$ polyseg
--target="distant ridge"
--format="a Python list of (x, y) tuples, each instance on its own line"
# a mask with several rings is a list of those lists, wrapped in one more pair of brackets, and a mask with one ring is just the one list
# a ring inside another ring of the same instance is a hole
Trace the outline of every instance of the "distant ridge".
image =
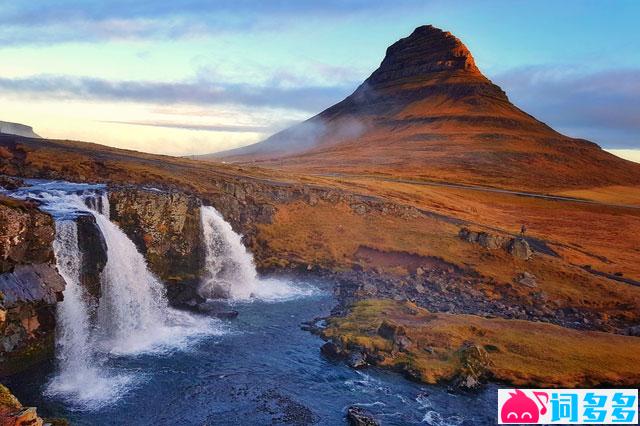
[(200, 157), (315, 173), (381, 174), (416, 179), (446, 181), (522, 189), (544, 189), (614, 185), (640, 185), (640, 166), (608, 153), (592, 142), (564, 136), (512, 104), (503, 90), (482, 74), (467, 47), (455, 35), (427, 25), (416, 28), (411, 35), (398, 41), (389, 47), (379, 68), (347, 98), (304, 122), (282, 131), (261, 142), (246, 147)]
[(9, 134), (33, 138), (40, 138), (40, 136), (34, 132), (32, 127), (23, 124), (17, 123), (12, 122), (0, 121), (0, 134)]

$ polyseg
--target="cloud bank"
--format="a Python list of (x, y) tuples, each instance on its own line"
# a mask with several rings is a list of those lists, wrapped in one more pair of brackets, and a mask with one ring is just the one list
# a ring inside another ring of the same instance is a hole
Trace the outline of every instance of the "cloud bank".
[(503, 88), (515, 104), (560, 131), (570, 135), (586, 138), (606, 146), (618, 148), (640, 148), (640, 69), (623, 69), (589, 72), (567, 66), (532, 66), (516, 69), (496, 76), (492, 79)]
[(23, 78), (12, 78), (0, 77), (0, 93), (37, 99), (79, 100), (124, 101), (157, 104), (188, 104), (205, 106), (220, 105), (238, 105), (255, 107), (285, 108), (313, 112), (323, 109), (342, 99), (352, 88), (346, 85), (326, 86), (287, 86), (276, 83), (266, 86), (254, 86), (249, 84), (218, 82), (200, 80), (177, 82), (137, 81), (115, 81), (97, 78), (47, 75), (37, 75)]

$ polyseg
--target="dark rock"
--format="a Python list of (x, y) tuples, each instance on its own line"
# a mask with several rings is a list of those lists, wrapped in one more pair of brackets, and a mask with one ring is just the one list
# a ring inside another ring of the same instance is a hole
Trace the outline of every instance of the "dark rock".
[(360, 369), (364, 368), (368, 365), (367, 358), (364, 353), (358, 350), (355, 350), (350, 353), (347, 360), (347, 365), (352, 368), (356, 369)]
[(90, 296), (97, 300), (100, 298), (101, 290), (100, 274), (106, 265), (108, 259), (106, 242), (97, 224), (93, 215), (83, 215), (77, 218), (78, 243), (78, 247), (82, 255), (82, 263), (80, 273), (80, 280)]
[(627, 335), (632, 336), (640, 337), (640, 325), (635, 325), (637, 326), (633, 326), (629, 327), (625, 330)]
[(337, 360), (344, 359), (345, 355), (341, 348), (332, 341), (328, 341), (322, 345), (320, 350), (322, 355), (326, 357), (331, 360)]
[(49, 215), (39, 211), (31, 204), (10, 199), (0, 196), (0, 273), (9, 271), (17, 264), (48, 263), (53, 260), (52, 244), (55, 237), (55, 228), (53, 220)]
[(350, 406), (347, 410), (346, 418), (350, 426), (378, 426), (379, 424), (371, 414), (363, 408), (356, 406)]
[(381, 324), (378, 329), (378, 334), (382, 337), (386, 339), (393, 340), (398, 336), (405, 336), (406, 332), (404, 328), (400, 325), (394, 324), (385, 320)]
[(0, 175), (0, 187), (1, 187), (9, 191), (17, 189), (23, 186), (25, 184), (24, 183), (21, 179), (4, 175)]

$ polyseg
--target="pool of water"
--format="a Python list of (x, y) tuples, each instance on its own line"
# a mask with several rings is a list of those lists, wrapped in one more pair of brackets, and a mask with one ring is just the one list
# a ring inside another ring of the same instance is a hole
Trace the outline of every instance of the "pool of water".
[(419, 385), (391, 372), (374, 369), (355, 371), (340, 363), (333, 363), (320, 355), (321, 339), (300, 329), (300, 323), (327, 314), (335, 303), (326, 283), (313, 282), (313, 286), (318, 289), (286, 300), (237, 303), (231, 307), (240, 313), (236, 319), (217, 324), (218, 332), (196, 338), (189, 344), (131, 356), (113, 356), (106, 361), (108, 368), (133, 378), (121, 391), (120, 398), (106, 405), (77, 404), (54, 396), (45, 396), (46, 385), (56, 373), (55, 362), (46, 363), (8, 380), (7, 384), (24, 404), (37, 406), (41, 415), (67, 418), (75, 425), (210, 425), (301, 424), (344, 425), (346, 408), (351, 405), (362, 405), (386, 425), (419, 424), (438, 425), (495, 425), (497, 398), (494, 386), (476, 395), (452, 395), (440, 387)]

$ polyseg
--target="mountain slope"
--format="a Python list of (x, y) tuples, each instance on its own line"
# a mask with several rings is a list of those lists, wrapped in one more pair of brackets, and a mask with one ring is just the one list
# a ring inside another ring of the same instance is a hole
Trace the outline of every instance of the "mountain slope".
[(318, 173), (380, 174), (418, 179), (455, 182), (534, 190), (640, 184), (640, 165), (620, 159), (602, 150), (594, 143), (564, 136), (513, 105), (504, 92), (481, 73), (467, 47), (453, 35), (431, 26), (417, 27), (412, 34), (389, 47), (379, 68), (349, 97), (308, 120), (274, 135), (262, 142), (247, 147), (211, 155), (229, 161), (254, 163), (262, 166), (301, 170)]

